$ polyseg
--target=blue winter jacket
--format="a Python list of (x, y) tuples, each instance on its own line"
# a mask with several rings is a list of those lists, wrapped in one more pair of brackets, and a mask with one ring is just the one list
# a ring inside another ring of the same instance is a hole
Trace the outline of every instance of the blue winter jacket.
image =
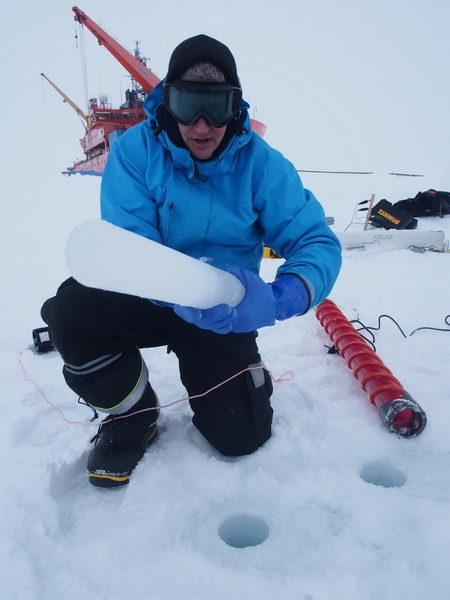
[[(105, 220), (196, 258), (208, 257), (218, 269), (235, 264), (258, 274), (263, 252), (263, 243), (285, 258), (276, 274), (297, 273), (309, 287), (314, 306), (328, 295), (338, 274), (341, 263), (341, 250), (337, 238), (326, 224), (323, 209), (312, 193), (304, 188), (294, 166), (280, 153), (271, 147), (259, 136), (251, 131), (248, 113), (244, 126), (217, 158), (204, 162), (197, 162), (186, 149), (175, 146), (164, 130), (156, 138), (150, 124), (157, 122), (156, 111), (161, 102), (163, 81), (149, 95), (144, 105), (149, 119), (131, 128), (114, 142), (107, 160), (101, 187), (101, 216)], [(247, 112), (248, 104), (244, 102), (242, 108)]]

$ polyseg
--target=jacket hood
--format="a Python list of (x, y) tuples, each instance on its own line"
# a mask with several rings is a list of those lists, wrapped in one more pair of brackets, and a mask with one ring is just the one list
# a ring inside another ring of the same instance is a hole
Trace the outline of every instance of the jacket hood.
[(160, 129), (157, 114), (159, 106), (162, 104), (162, 92), (165, 80), (162, 80), (149, 94), (144, 104), (144, 109), (147, 115), (150, 127), (155, 136), (172, 155), (175, 164), (180, 168), (185, 168), (195, 176), (199, 171), (206, 176), (213, 174), (217, 169), (221, 172), (231, 171), (234, 166), (236, 158), (236, 153), (241, 147), (249, 142), (252, 136), (248, 111), (250, 105), (244, 100), (242, 100), (241, 109), (245, 114), (245, 120), (240, 134), (233, 136), (228, 144), (218, 157), (209, 161), (195, 161), (188, 149), (176, 146), (169, 137), (166, 131)]

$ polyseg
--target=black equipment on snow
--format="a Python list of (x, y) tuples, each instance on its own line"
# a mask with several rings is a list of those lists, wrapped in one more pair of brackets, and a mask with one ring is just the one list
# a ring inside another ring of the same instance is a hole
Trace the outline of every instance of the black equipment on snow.
[(414, 217), (431, 216), (438, 216), (442, 218), (444, 216), (450, 214), (450, 192), (442, 191), (437, 191), (433, 189), (430, 189), (424, 192), (419, 192), (414, 198), (410, 198), (396, 202), (393, 206), (404, 211), (405, 211)]
[(400, 230), (405, 229), (415, 229), (417, 225), (417, 219), (413, 218), (412, 215), (405, 211), (395, 207), (385, 199), (381, 199), (377, 204), (373, 206), (369, 217), (370, 223), (376, 227), (381, 227), (385, 229), (396, 229)]
[(56, 349), (51, 341), (49, 336), (48, 327), (42, 327), (32, 330), (32, 337), (35, 350), (37, 354), (45, 353)]

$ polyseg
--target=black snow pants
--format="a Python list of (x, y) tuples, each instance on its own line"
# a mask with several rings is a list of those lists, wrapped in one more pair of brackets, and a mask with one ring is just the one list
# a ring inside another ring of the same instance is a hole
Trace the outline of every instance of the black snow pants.
[[(262, 365), (256, 342), (256, 333), (231, 334), (222, 335), (200, 329), (177, 316), (171, 308), (159, 306), (148, 300), (128, 295), (85, 287), (71, 278), (61, 285), (56, 295), (45, 302), (41, 312), (43, 320), (48, 324), (50, 338), (64, 360), (63, 374), (68, 385), (90, 405), (102, 411), (119, 414), (129, 410), (138, 402), (148, 384), (148, 369), (138, 349), (165, 346), (178, 357), (181, 380), (190, 397), (202, 394), (245, 368)], [(211, 445), (224, 455), (236, 456), (250, 454), (260, 447), (271, 435), (272, 410), (270, 402), (272, 383), (266, 369), (260, 368), (244, 373), (202, 397), (190, 400), (194, 424)]]

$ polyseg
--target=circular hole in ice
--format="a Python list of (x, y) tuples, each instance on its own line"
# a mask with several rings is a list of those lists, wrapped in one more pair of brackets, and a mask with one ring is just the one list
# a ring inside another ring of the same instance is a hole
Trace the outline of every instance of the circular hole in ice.
[(362, 479), (366, 482), (374, 485), (381, 486), (386, 488), (401, 487), (405, 484), (407, 478), (405, 474), (397, 468), (385, 461), (380, 460), (366, 463), (362, 468), (360, 474)]
[(235, 548), (245, 548), (260, 545), (266, 540), (269, 535), (269, 528), (266, 522), (260, 517), (248, 514), (237, 514), (226, 519), (220, 526), (218, 532), (221, 539), (228, 545)]

